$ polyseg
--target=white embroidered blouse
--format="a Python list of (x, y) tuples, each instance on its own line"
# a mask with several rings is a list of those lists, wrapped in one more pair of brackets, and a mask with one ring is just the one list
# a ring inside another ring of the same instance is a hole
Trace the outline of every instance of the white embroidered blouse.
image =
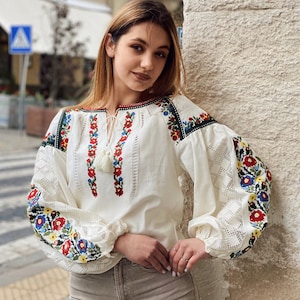
[(32, 188), (28, 196), (28, 216), (35, 232), (41, 241), (41, 246), (47, 255), (66, 270), (79, 273), (102, 273), (113, 267), (121, 258), (120, 254), (112, 252), (116, 238), (127, 232), (149, 235), (156, 238), (169, 250), (183, 236), (179, 229), (183, 216), (184, 198), (178, 177), (186, 171), (194, 182), (194, 195), (193, 216), (188, 225), (188, 235), (203, 240), (210, 255), (222, 258), (233, 258), (239, 256), (251, 248), (267, 224), (267, 213), (269, 208), (271, 173), (245, 141), (229, 128), (217, 122), (204, 111), (184, 96), (177, 96), (172, 100), (168, 97), (158, 98), (128, 106), (119, 107), (113, 121), (115, 125), (109, 130), (106, 110), (61, 110), (53, 120), (38, 152), (32, 182)]

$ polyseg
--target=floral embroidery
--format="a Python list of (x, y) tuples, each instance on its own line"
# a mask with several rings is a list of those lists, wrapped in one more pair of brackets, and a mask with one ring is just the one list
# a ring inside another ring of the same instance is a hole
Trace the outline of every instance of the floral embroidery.
[(55, 134), (51, 134), (49, 131), (44, 137), (42, 141), (41, 146), (45, 147), (46, 146), (48, 145), (53, 146), (55, 145), (55, 140), (56, 136)]
[[(41, 145), (45, 147), (45, 146), (49, 145), (57, 148), (65, 152), (67, 149), (69, 139), (68, 136), (70, 131), (70, 127), (71, 117), (70, 111), (66, 112), (63, 112), (58, 126), (57, 135), (55, 134), (51, 134), (49, 131), (44, 137)], [(58, 137), (58, 140), (55, 138)]]
[(100, 247), (91, 242), (80, 237), (80, 233), (75, 230), (68, 220), (60, 216), (60, 213), (49, 208), (45, 208), (37, 204), (37, 201), (41, 193), (37, 188), (33, 186), (31, 191), (28, 196), (28, 203), (29, 205), (27, 211), (28, 217), (37, 235), (45, 242), (71, 260), (81, 263), (86, 263), (97, 259), (101, 257), (101, 252)]
[(59, 145), (58, 144), (59, 149), (65, 152), (67, 149), (69, 140), (68, 136), (70, 132), (70, 128), (71, 116), (70, 111), (68, 111), (64, 113), (64, 115), (61, 124), (60, 134)]
[(249, 245), (243, 250), (237, 252), (230, 255), (231, 258), (237, 257), (250, 250), (267, 225), (267, 213), (269, 209), (269, 203), (271, 188), (271, 183), (272, 177), (270, 172), (260, 159), (254, 156), (254, 154), (247, 144), (239, 137), (235, 137), (233, 140), (236, 152), (237, 160), (237, 167), (241, 186), (245, 191), (249, 192), (248, 208), (250, 213), (249, 220), (250, 223), (253, 227), (252, 235), (249, 241)]
[(89, 119), (90, 123), (90, 128), (89, 132), (90, 142), (88, 146), (88, 156), (87, 160), (88, 176), (88, 183), (91, 189), (93, 196), (95, 197), (98, 195), (96, 181), (96, 175), (95, 168), (93, 163), (95, 159), (96, 155), (96, 151), (98, 142), (97, 141), (98, 133), (97, 114), (93, 115), (90, 115)]
[(176, 142), (183, 139), (187, 136), (194, 131), (198, 129), (206, 126), (212, 123), (217, 122), (206, 113), (201, 113), (198, 118), (195, 116), (189, 117), (187, 121), (181, 121), (179, 114), (175, 106), (171, 102), (168, 98), (164, 98), (155, 104), (160, 107), (163, 114), (167, 119), (167, 125), (170, 132), (171, 139)]
[(114, 173), (114, 178), (115, 192), (117, 196), (122, 196), (123, 194), (123, 185), (122, 168), (123, 159), (122, 156), (122, 149), (127, 139), (131, 132), (131, 128), (133, 123), (133, 121), (135, 114), (134, 112), (131, 113), (127, 112), (125, 119), (125, 123), (124, 123), (122, 135), (115, 147), (115, 149), (113, 159)]
[(194, 131), (198, 129), (206, 126), (212, 123), (214, 123), (216, 122), (211, 116), (206, 113), (202, 113), (197, 117), (193, 116), (188, 118), (188, 121), (182, 121), (183, 125), (186, 135), (188, 135)]
[(179, 117), (176, 113), (176, 112), (168, 99), (165, 98), (155, 104), (161, 108), (162, 113), (167, 119), (168, 117), (167, 125), (170, 132), (171, 140), (176, 141), (181, 140), (183, 138), (182, 133), (182, 129), (180, 126)]

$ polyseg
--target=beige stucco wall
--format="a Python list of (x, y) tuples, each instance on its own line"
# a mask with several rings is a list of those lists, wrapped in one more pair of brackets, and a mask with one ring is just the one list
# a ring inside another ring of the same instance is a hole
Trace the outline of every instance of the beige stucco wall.
[(300, 145), (300, 0), (184, 0), (183, 52), (188, 74), (189, 91), (193, 100), (210, 113), (219, 121), (228, 125), (250, 142), (270, 168), (273, 174), (272, 204), (269, 216), (269, 225), (251, 252), (233, 261), (223, 261), (203, 262), (195, 271), (201, 282), (199, 286), (204, 300), (237, 299), (300, 299)]

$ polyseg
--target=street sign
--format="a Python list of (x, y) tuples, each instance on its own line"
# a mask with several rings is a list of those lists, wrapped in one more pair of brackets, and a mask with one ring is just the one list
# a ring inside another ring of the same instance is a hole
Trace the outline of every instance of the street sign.
[(29, 25), (21, 25), (16, 26), (11, 26), (11, 30), (9, 38), (9, 52), (11, 55), (20, 54), (31, 54), (32, 50), (32, 36), (31, 31), (32, 33), (31, 26)]

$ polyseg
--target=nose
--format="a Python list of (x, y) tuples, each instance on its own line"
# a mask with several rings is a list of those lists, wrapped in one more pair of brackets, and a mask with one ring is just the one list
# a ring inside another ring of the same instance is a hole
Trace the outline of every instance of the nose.
[(141, 63), (141, 67), (146, 70), (152, 70), (153, 68), (153, 58), (151, 54), (146, 53), (142, 56)]

